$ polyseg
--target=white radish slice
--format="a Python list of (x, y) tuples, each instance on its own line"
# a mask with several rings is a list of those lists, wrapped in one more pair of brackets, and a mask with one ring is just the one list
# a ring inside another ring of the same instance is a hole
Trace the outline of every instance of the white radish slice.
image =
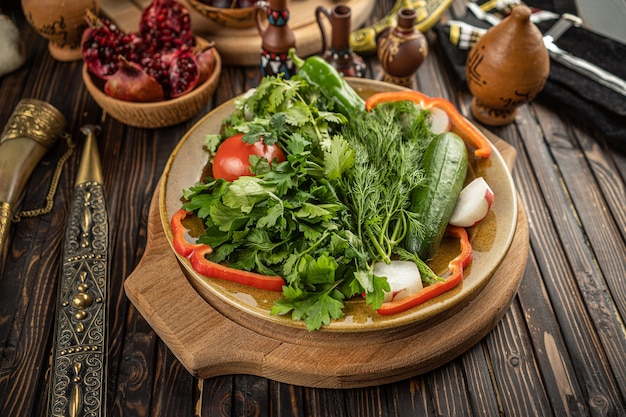
[(462, 189), (449, 222), (450, 225), (461, 227), (470, 227), (482, 222), (489, 212), (495, 197), (493, 192), (483, 177), (477, 177)]
[(428, 120), (430, 127), (431, 131), (435, 134), (441, 134), (450, 131), (451, 127), (451, 122), (449, 117), (447, 113), (442, 109), (438, 107), (429, 107), (430, 114)]
[[(247, 105), (244, 108), (244, 114), (245, 120), (250, 121), (254, 118), (254, 115)], [(256, 88), (251, 88), (245, 92), (241, 98), (246, 99), (250, 97), (256, 92)]]
[(388, 302), (393, 300), (397, 300), (413, 294), (422, 289), (421, 275), (415, 263), (411, 261), (392, 260), (390, 264), (383, 262), (375, 262), (373, 272), (376, 276), (386, 277), (390, 287), (390, 291), (385, 293), (385, 297), (384, 302)]

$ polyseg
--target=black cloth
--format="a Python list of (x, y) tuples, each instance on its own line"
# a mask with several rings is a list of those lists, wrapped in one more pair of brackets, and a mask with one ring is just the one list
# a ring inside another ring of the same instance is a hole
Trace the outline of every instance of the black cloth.
[[(536, 99), (570, 116), (574, 120), (590, 127), (604, 136), (611, 147), (621, 152), (626, 152), (626, 97), (598, 83), (551, 59), (549, 79), (541, 92)], [(626, 80), (626, 44), (614, 40), (582, 27), (572, 27), (555, 42), (560, 48), (599, 66), (621, 78)], [(465, 66), (468, 50), (462, 50), (450, 42), (448, 24), (440, 23), (435, 27), (442, 50), (449, 60), (459, 78), (465, 82)], [(567, 13), (578, 15), (574, 0), (531, 0), (523, 2), (530, 7), (554, 12), (558, 14)], [(458, 19), (476, 27), (489, 28), (489, 24), (477, 18), (469, 10), (462, 18)], [(557, 21), (548, 20), (536, 24), (543, 34)]]

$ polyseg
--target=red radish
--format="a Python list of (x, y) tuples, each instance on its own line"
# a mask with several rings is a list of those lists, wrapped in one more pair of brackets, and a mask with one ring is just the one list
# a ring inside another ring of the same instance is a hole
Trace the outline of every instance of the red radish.
[(441, 134), (450, 131), (451, 127), (451, 122), (449, 117), (447, 113), (442, 109), (438, 107), (429, 107), (430, 114), (428, 120), (429, 125), (432, 132), (436, 134)]
[(384, 302), (389, 302), (393, 300), (399, 300), (415, 293), (422, 289), (422, 285), (421, 276), (416, 264), (411, 261), (404, 261), (394, 260), (389, 264), (382, 262), (375, 262), (373, 272), (376, 276), (386, 277), (390, 287), (390, 291), (385, 293), (385, 297)]
[(481, 222), (487, 215), (494, 201), (494, 193), (483, 177), (477, 177), (462, 189), (449, 222), (450, 225), (461, 227), (471, 227)]

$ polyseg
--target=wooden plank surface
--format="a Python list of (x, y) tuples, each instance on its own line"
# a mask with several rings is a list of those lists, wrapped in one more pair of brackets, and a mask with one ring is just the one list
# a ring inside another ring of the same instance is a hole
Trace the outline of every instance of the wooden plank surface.
[[(462, 356), (426, 374), (368, 388), (340, 389), (304, 388), (249, 375), (228, 375), (200, 380), (190, 375), (121, 291), (124, 279), (134, 270), (145, 250), (150, 202), (168, 156), (184, 132), (202, 116), (166, 130), (133, 129), (105, 117), (81, 84), (80, 63), (61, 63), (50, 59), (45, 41), (20, 18), (20, 2), (13, 0), (2, 3), (3, 12), (18, 17), (28, 57), (28, 65), (0, 79), (0, 122), (3, 126), (20, 98), (31, 97), (47, 100), (68, 117), (68, 131), (79, 146), (64, 169), (51, 213), (12, 225), (12, 243), (0, 284), (0, 416), (46, 416), (47, 374), (63, 228), (82, 144), (79, 128), (82, 123), (98, 121), (104, 127), (99, 143), (105, 174), (105, 190), (110, 207), (113, 291), (109, 367), (108, 416), (389, 416), (529, 416), (626, 416), (625, 311), (624, 246), (626, 239), (626, 156), (611, 151), (601, 134), (588, 130), (583, 120), (571, 119), (559, 109), (536, 102), (522, 108), (513, 125), (490, 130), (513, 146), (518, 153), (513, 175), (529, 220), (531, 251), (519, 291), (511, 308), (493, 331)], [(419, 90), (451, 99), (468, 116), (470, 94), (449, 68), (433, 32), (427, 34), (432, 52), (416, 74)], [(60, 142), (44, 156), (30, 180), (22, 203), (29, 208), (42, 206), (53, 169), (66, 148)], [(224, 68), (220, 85), (206, 111), (256, 85), (259, 79), (256, 67)], [(394, 1), (376, 1), (370, 23), (386, 13)], [(368, 77), (380, 79), (383, 73), (375, 58), (369, 59)], [(465, 0), (457, 0), (446, 17), (456, 17), (465, 12)]]

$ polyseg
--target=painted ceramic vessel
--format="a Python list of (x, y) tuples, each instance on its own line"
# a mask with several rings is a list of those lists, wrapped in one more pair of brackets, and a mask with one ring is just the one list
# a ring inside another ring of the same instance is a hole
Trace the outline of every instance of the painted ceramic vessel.
[[(259, 2), (255, 4), (255, 23), (259, 34), (262, 40), (262, 44), (260, 54), (260, 67), (262, 76), (276, 75), (282, 73), (285, 79), (289, 79), (296, 72), (293, 63), (288, 55), (288, 51), (291, 47), (295, 47), (295, 37), (288, 24), (290, 17), (288, 6), (288, 0), (271, 0), (268, 2)], [(263, 18), (263, 14), (267, 19), (266, 23)]]
[(52, 57), (60, 61), (75, 61), (81, 58), (80, 44), (83, 31), (88, 27), (85, 18), (85, 13), (87, 9), (97, 14), (99, 9), (99, 0), (22, 0), (21, 3), (24, 14), (29, 23), (37, 33), (49, 41), (49, 51)]
[(379, 41), (377, 55), (385, 73), (384, 80), (398, 85), (411, 88), (415, 88), (415, 73), (426, 57), (428, 53), (428, 46), (425, 36), (419, 31), (415, 29), (417, 17), (415, 9), (411, 8), (401, 8), (397, 14), (397, 25), (382, 36)]
[(514, 8), (509, 16), (490, 29), (483, 35), (469, 52), (466, 67), (467, 86), (473, 95), (471, 110), (474, 117), (485, 125), (498, 126), (507, 124), (513, 121), (518, 107), (531, 101), (543, 88), (549, 74), (549, 55), (543, 43), (541, 31), (530, 21), (531, 9), (522, 5)]

